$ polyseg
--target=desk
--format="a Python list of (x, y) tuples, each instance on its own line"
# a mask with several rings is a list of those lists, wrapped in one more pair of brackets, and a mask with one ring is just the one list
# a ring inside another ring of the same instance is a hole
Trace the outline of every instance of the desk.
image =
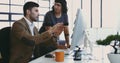
[[(101, 61), (96, 60), (84, 59), (80, 60), (82, 61), (74, 61), (72, 55), (65, 55), (64, 62), (56, 62), (54, 58), (46, 58), (43, 56), (36, 59), (28, 63), (101, 63)], [(54, 51), (52, 52), (50, 53), (52, 53), (56, 52)]]

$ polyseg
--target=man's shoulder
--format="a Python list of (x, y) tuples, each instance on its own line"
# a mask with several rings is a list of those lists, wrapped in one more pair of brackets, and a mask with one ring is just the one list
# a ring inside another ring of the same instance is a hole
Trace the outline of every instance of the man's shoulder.
[(13, 24), (13, 25), (18, 24), (25, 24), (25, 20), (26, 19), (22, 18), (18, 20), (16, 20)]
[(25, 21), (25, 19), (23, 18), (20, 19), (15, 21), (15, 23), (18, 22), (20, 23)]

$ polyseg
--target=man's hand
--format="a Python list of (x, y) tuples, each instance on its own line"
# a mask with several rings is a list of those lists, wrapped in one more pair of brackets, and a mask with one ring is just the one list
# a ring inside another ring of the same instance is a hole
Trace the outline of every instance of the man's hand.
[(58, 23), (52, 27), (48, 30), (49, 32), (54, 33), (55, 36), (59, 36), (63, 30), (64, 26), (63, 27), (63, 23)]
[(70, 44), (67, 44), (67, 48), (70, 48)]

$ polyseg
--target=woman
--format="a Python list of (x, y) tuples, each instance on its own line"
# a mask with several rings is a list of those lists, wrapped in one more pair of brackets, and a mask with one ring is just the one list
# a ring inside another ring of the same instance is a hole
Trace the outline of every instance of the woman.
[[(69, 25), (68, 21), (67, 8), (67, 2), (64, 0), (55, 0), (55, 2), (52, 8), (52, 11), (47, 12), (44, 18), (44, 21), (42, 27), (39, 32), (41, 33), (49, 29), (57, 23), (62, 23), (65, 25), (63, 25), (64, 27), (63, 32), (64, 30), (65, 42), (65, 47), (60, 45), (58, 45), (58, 48), (69, 48), (70, 47), (69, 40), (69, 32), (68, 25)], [(59, 29), (58, 31), (60, 31)]]

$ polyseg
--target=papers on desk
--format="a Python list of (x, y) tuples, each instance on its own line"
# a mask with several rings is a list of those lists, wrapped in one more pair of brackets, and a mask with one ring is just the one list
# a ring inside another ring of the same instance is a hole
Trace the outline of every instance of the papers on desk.
[(65, 55), (69, 55), (73, 53), (74, 51), (69, 49), (65, 49), (67, 50), (64, 50)]

